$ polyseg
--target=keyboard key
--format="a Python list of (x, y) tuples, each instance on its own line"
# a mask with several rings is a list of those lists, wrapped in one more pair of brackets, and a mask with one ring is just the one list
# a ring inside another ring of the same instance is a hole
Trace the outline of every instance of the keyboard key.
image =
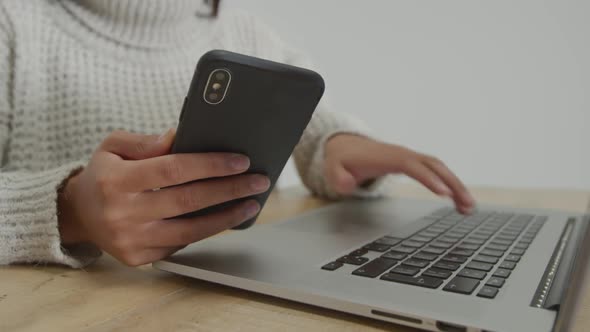
[(383, 245), (392, 246), (396, 245), (402, 241), (404, 239), (400, 239), (392, 237), (386, 236), (375, 241), (374, 243), (383, 244)]
[(474, 244), (481, 245), (485, 243), (487, 241), (476, 239), (470, 237), (466, 239), (462, 242), (469, 244)]
[(460, 265), (455, 263), (440, 261), (439, 261), (432, 266), (434, 267), (446, 270), (455, 271), (460, 267)]
[(506, 269), (500, 268), (497, 268), (493, 274), (494, 277), (508, 278), (510, 276), (511, 272), (511, 271)]
[(401, 274), (409, 276), (413, 276), (417, 274), (420, 270), (420, 269), (412, 267), (406, 266), (401, 266), (401, 265), (392, 269), (390, 272)]
[(347, 256), (346, 256), (339, 258), (337, 261), (342, 263), (354, 265), (361, 265), (369, 261), (369, 258), (363, 257)]
[(467, 261), (467, 258), (463, 256), (449, 254), (440, 259), (443, 260), (447, 262), (457, 263), (461, 264)]
[(438, 258), (438, 255), (427, 253), (426, 253), (422, 251), (411, 257), (423, 260), (432, 261)]
[(434, 232), (426, 230), (427, 231), (425, 231), (418, 233), (418, 237), (419, 236), (430, 238), (433, 238), (439, 235), (441, 233), (435, 232)]
[(443, 242), (441, 242), (437, 240), (430, 244), (430, 246), (438, 248), (447, 249), (453, 246), (454, 245), (449, 243)]
[(402, 246), (397, 246), (392, 249), (393, 251), (403, 253), (410, 254), (416, 251), (416, 249), (414, 248)]
[(498, 235), (494, 238), (497, 240), (503, 240), (507, 241), (512, 242), (519, 236), (515, 235)]
[(494, 239), (491, 243), (492, 244), (501, 245), (505, 245), (509, 246), (511, 245), (513, 241), (510, 241), (498, 239)]
[(445, 236), (447, 236), (458, 239), (464, 237), (467, 233), (471, 232), (468, 230), (454, 229), (445, 234)]
[(450, 244), (455, 244), (458, 240), (458, 238), (453, 238), (445, 235), (437, 239), (437, 242), (442, 242)]
[(514, 248), (516, 249), (511, 249), (513, 250), (509, 253), (512, 255), (522, 255), (526, 252), (524, 251), (526, 250), (522, 249)]
[(366, 249), (360, 248), (362, 249), (358, 249), (348, 254), (348, 256), (361, 256), (365, 255), (368, 251)]
[(450, 254), (456, 255), (470, 257), (472, 254), (473, 256), (474, 251), (472, 250), (459, 249), (455, 249), (451, 251)]
[(410, 238), (410, 240), (415, 241), (426, 243), (426, 242), (430, 242), (435, 236), (433, 236), (429, 237), (420, 235), (417, 235)]
[(478, 250), (480, 246), (475, 244), (468, 244), (463, 242), (455, 248), (458, 248), (456, 249), (471, 250)]
[(447, 250), (440, 248), (438, 248), (430, 246), (420, 251), (426, 253), (439, 255), (445, 252)]
[(446, 231), (448, 228), (443, 226), (435, 225), (437, 226), (432, 226), (425, 230), (428, 230), (426, 231), (437, 232), (435, 233), (440, 234)]
[(521, 239), (519, 242), (524, 244), (528, 244), (532, 243), (532, 238), (531, 240), (527, 239), (523, 239), (525, 238)]
[(483, 271), (488, 272), (493, 268), (493, 264), (484, 263), (482, 262), (472, 261), (466, 265), (466, 267), (471, 269)]
[(371, 251), (384, 252), (390, 249), (390, 246), (373, 242), (369, 244), (364, 246), (363, 248)]
[(373, 260), (352, 272), (352, 274), (362, 276), (374, 278), (383, 273), (387, 270), (394, 266), (397, 262), (397, 261), (385, 258), (378, 258)]
[(456, 277), (449, 281), (442, 290), (458, 293), (465, 294), (470, 294), (476, 289), (479, 284), (479, 280), (468, 278)]
[(490, 244), (486, 246), (485, 249), (494, 250), (504, 251), (508, 250), (509, 246), (505, 245)]
[(519, 249), (527, 249), (529, 245), (530, 244), (519, 242), (518, 242), (515, 246), (514, 248)]
[(480, 254), (488, 256), (499, 257), (503, 256), (505, 252), (497, 250), (483, 249), (485, 250), (480, 251)]
[(407, 254), (393, 251), (389, 251), (381, 256), (381, 257), (389, 259), (398, 260), (402, 260), (407, 257)]
[(518, 235), (521, 233), (516, 231), (510, 231), (504, 230), (497, 235), (501, 236), (518, 237)]
[(499, 260), (498, 258), (490, 256), (482, 255), (477, 255), (477, 256), (473, 258), (473, 261), (483, 262), (485, 263), (496, 264)]
[(498, 292), (498, 289), (493, 287), (485, 286), (481, 288), (477, 295), (479, 297), (487, 298), (491, 299), (495, 298)]
[(335, 270), (343, 266), (343, 263), (336, 261), (327, 264), (321, 267), (321, 269), (331, 271)]
[(498, 288), (502, 287), (505, 281), (505, 279), (504, 278), (496, 277), (492, 277), (490, 278), (489, 278), (485, 285), (490, 286), (496, 287)]
[(421, 248), (425, 244), (424, 242), (420, 242), (411, 240), (407, 240), (403, 242), (402, 241), (402, 245), (406, 247), (419, 248)]
[(476, 279), (478, 279), (480, 280), (485, 278), (486, 274), (485, 272), (481, 271), (474, 270), (466, 268), (465, 268), (459, 272), (458, 275), (459, 276)]
[(414, 267), (423, 268), (429, 265), (429, 262), (424, 260), (412, 258), (409, 258), (402, 262), (402, 264), (406, 266), (410, 266)]
[(446, 279), (452, 275), (452, 272), (445, 270), (438, 269), (434, 268), (430, 268), (423, 272), (422, 275), (432, 277), (443, 279)]
[(487, 236), (474, 234), (470, 236), (470, 238), (484, 241), (484, 242), (488, 240), (489, 236)]
[(503, 261), (499, 266), (500, 268), (512, 270), (515, 268), (516, 264), (515, 262), (505, 261)]
[(394, 273), (387, 273), (381, 277), (381, 279), (389, 281), (402, 283), (417, 286), (429, 288), (438, 288), (443, 282), (441, 279), (429, 277), (427, 276), (411, 277)]
[(506, 261), (517, 262), (520, 260), (520, 256), (519, 255), (515, 255), (511, 254), (509, 256), (508, 254), (505, 258)]

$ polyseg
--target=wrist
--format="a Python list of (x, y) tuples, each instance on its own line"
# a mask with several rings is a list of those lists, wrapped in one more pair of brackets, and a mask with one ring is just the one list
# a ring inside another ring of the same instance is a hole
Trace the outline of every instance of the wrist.
[(58, 207), (58, 226), (62, 244), (66, 245), (70, 245), (85, 242), (87, 241), (84, 230), (77, 215), (74, 202), (76, 197), (75, 192), (75, 188), (78, 181), (78, 176), (77, 174), (67, 179), (63, 187), (58, 192), (58, 199), (57, 203)]

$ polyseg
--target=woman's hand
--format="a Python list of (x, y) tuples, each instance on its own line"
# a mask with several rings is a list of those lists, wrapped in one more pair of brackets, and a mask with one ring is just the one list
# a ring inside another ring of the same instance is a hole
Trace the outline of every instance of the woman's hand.
[[(58, 201), (60, 232), (64, 244), (91, 242), (126, 264), (133, 266), (149, 263), (163, 258), (185, 246), (237, 225), (256, 215), (261, 207), (255, 200), (249, 200), (224, 211), (188, 219), (164, 220), (167, 218), (202, 209), (223, 202), (264, 192), (270, 187), (270, 180), (262, 175), (241, 174), (249, 168), (249, 159), (245, 156), (227, 153), (168, 154), (174, 138), (174, 132), (170, 131), (160, 137), (133, 134), (125, 132), (115, 132), (108, 137), (95, 152), (86, 168), (68, 180)], [(205, 180), (190, 183), (195, 180)]]
[(338, 134), (329, 139), (326, 146), (325, 174), (329, 185), (340, 194), (346, 195), (352, 193), (357, 187), (370, 180), (389, 173), (400, 173), (405, 174), (421, 183), (436, 194), (452, 198), (458, 210), (463, 213), (467, 213), (474, 207), (474, 200), (463, 184), (441, 161), (436, 158), (416, 152), (400, 146), (382, 143), (364, 137), (348, 134)]

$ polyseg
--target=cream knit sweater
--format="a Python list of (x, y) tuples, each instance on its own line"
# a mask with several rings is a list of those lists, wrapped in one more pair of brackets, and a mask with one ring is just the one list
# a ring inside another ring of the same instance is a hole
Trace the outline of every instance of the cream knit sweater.
[[(61, 247), (57, 223), (57, 191), (72, 172), (84, 166), (95, 148), (112, 131), (118, 129), (147, 134), (159, 133), (176, 126), (181, 105), (199, 56), (211, 49), (224, 49), (301, 66), (308, 66), (299, 54), (286, 46), (265, 26), (246, 14), (223, 11), (217, 19), (195, 15), (202, 8), (199, 0), (0, 0), (0, 265), (16, 262), (57, 263), (79, 267), (92, 261), (100, 253), (90, 246), (67, 251)], [(318, 195), (335, 197), (322, 176), (323, 146), (326, 139), (337, 132), (358, 132), (358, 126), (349, 119), (327, 112), (321, 104), (294, 153), (297, 168), (305, 185)]]

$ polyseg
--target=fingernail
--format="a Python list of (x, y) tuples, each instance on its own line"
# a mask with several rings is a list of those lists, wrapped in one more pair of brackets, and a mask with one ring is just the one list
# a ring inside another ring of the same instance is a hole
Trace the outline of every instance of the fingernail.
[(168, 136), (172, 129), (170, 128), (168, 128), (165, 132), (158, 137), (156, 142), (159, 143), (160, 143)]
[(229, 158), (229, 164), (230, 168), (237, 171), (244, 170), (248, 169), (248, 168), (250, 164), (249, 158), (243, 155), (237, 154), (236, 154)]
[(256, 175), (251, 177), (250, 181), (250, 185), (253, 190), (257, 192), (263, 192), (267, 190), (269, 188), (270, 184), (270, 180), (265, 176), (260, 175)]
[(260, 209), (260, 205), (255, 201), (250, 201), (246, 203), (244, 208), (243, 209), (245, 217), (249, 218), (254, 216), (258, 213)]

